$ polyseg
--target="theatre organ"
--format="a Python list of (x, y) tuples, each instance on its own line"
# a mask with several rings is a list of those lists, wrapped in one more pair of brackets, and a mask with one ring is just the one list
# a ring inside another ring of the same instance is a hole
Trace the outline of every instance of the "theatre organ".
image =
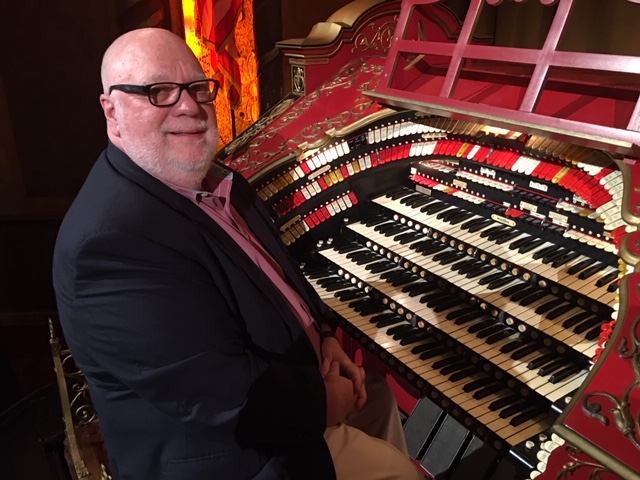
[(343, 331), (420, 398), (404, 425), (411, 453), (434, 478), (640, 478), (639, 392), (640, 358), (638, 274), (634, 272), (640, 253), (639, 221), (640, 57), (562, 51), (558, 48), (576, 0), (538, 1), (554, 11), (553, 20), (541, 49), (499, 47), (473, 31), (483, 11), (500, 1), (472, 0), (463, 22), (436, 0), (360, 1), (353, 2), (313, 29), (308, 38), (280, 43), (291, 65), (293, 92), (221, 152), (219, 158), (248, 177), (271, 213), (291, 253), (300, 260), (308, 280), (339, 317)]

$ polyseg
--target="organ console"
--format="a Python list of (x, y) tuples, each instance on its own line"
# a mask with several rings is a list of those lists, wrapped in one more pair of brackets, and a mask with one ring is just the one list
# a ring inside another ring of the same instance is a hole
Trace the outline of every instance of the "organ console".
[[(411, 454), (436, 479), (568, 478), (585, 479), (640, 478), (640, 345), (639, 238), (640, 57), (560, 50), (564, 31), (577, 0), (539, 0), (554, 16), (541, 48), (502, 47), (474, 31), (484, 10), (498, 6), (499, 0), (472, 0), (463, 22), (438, 0), (356, 0), (313, 29), (307, 38), (279, 43), (291, 64), (293, 92), (219, 153), (219, 159), (247, 176), (272, 214), (281, 235), (319, 295), (338, 314), (343, 332), (418, 396), (404, 425)], [(640, 6), (629, 5), (630, 12), (640, 13)]]

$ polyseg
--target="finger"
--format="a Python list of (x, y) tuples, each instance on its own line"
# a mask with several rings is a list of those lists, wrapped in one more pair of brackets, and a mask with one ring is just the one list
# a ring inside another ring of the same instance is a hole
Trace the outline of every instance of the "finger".
[(340, 366), (338, 363), (338, 362), (333, 361), (332, 363), (331, 361), (330, 367), (328, 373), (328, 375), (339, 375), (340, 373)]
[(329, 358), (325, 357), (323, 360), (320, 370), (321, 376), (324, 378), (328, 373), (330, 369), (331, 365), (331, 361)]

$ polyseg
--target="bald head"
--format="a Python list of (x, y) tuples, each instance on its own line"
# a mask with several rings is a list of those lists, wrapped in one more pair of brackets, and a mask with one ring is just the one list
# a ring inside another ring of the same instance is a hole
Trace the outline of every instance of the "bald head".
[[(144, 28), (128, 32), (117, 38), (108, 48), (104, 54), (101, 69), (101, 75), (103, 90), (107, 94), (109, 86), (122, 83), (134, 83), (139, 80), (134, 78), (136, 73), (140, 73), (141, 67), (158, 64), (159, 57), (168, 54), (175, 56), (185, 62), (190, 62), (197, 68), (201, 70), (198, 60), (183, 39), (168, 30), (157, 28)], [(155, 75), (162, 75), (162, 72), (154, 72)]]
[[(218, 140), (218, 133), (213, 102), (197, 103), (185, 86), (206, 78), (199, 62), (183, 39), (164, 29), (147, 28), (128, 32), (114, 41), (104, 54), (101, 71), (103, 90), (100, 100), (107, 122), (107, 133), (111, 142), (145, 170), (160, 179), (189, 188), (199, 188), (216, 152)], [(152, 105), (148, 88), (149, 84), (164, 84), (179, 88), (176, 102), (166, 106)]]

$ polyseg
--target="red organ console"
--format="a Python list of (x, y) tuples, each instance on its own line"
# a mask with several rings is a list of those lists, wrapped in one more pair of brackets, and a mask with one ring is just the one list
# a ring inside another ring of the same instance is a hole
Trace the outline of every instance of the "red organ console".
[[(554, 11), (551, 25), (540, 49), (501, 47), (474, 32), (484, 9), (497, 8), (498, 0), (472, 0), (463, 22), (436, 0), (357, 0), (316, 26), (307, 38), (279, 43), (291, 64), (293, 92), (221, 152), (219, 158), (248, 177), (271, 212), (285, 242), (324, 301), (339, 314), (343, 332), (418, 397), (404, 425), (411, 453), (435, 479), (559, 478), (584, 479), (640, 478), (640, 276), (634, 270), (640, 256), (640, 163), (640, 57), (559, 50), (559, 44), (577, 0), (533, 0)], [(630, 8), (640, 17), (640, 5)]]

